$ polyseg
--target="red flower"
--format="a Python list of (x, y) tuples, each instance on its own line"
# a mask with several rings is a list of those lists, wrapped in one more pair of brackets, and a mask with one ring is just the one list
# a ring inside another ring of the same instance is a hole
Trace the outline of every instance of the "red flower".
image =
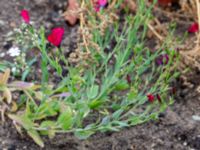
[(55, 28), (52, 30), (50, 36), (49, 34), (47, 38), (49, 42), (55, 46), (59, 46), (61, 44), (64, 33), (64, 28), (58, 27), (56, 28)]
[(193, 23), (188, 29), (189, 34), (190, 33), (194, 33), (199, 31), (199, 27), (198, 23)]
[(149, 102), (153, 102), (155, 98), (154, 99), (154, 95), (150, 94), (148, 94), (147, 97)]
[(29, 11), (24, 9), (25, 10), (21, 10), (21, 14), (20, 12), (22, 19), (23, 19), (25, 23), (29, 24), (30, 22), (30, 20)]

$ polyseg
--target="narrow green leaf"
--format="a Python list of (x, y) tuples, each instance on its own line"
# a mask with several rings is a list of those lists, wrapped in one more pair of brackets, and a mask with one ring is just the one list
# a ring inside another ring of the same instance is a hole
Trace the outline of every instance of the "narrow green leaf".
[(93, 133), (94, 135), (94, 132), (90, 130), (80, 130), (82, 129), (75, 131), (75, 133), (74, 133), (76, 137), (78, 137), (80, 139), (86, 139), (92, 135)]
[(40, 147), (44, 147), (44, 144), (40, 136), (36, 130), (31, 130), (27, 131), (28, 135), (35, 141), (36, 145), (37, 143)]
[(124, 80), (123, 82), (123, 80), (121, 81), (115, 85), (115, 90), (122, 91), (120, 90), (125, 90), (129, 88), (129, 84)]
[(44, 147), (44, 144), (37, 131), (33, 129), (34, 125), (34, 124), (30, 119), (25, 116), (19, 116), (10, 114), (8, 115), (9, 117), (10, 118), (15, 121), (19, 124), (23, 126), (27, 131), (28, 134), (39, 146)]

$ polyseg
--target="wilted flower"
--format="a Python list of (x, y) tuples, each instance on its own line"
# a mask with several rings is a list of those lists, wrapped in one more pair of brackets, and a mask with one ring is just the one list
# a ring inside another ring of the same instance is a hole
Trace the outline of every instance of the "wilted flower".
[(169, 58), (168, 54), (162, 54), (164, 55), (160, 55), (156, 60), (157, 65), (164, 65), (168, 64)]
[(50, 36), (49, 34), (47, 38), (49, 42), (55, 46), (59, 46), (61, 44), (64, 33), (64, 28), (58, 27), (56, 28), (55, 28), (52, 30)]
[(199, 27), (198, 23), (193, 23), (188, 29), (189, 34), (190, 33), (194, 33), (199, 31)]
[(30, 22), (30, 20), (29, 11), (24, 9), (24, 10), (21, 11), (21, 16), (25, 23), (29, 24)]

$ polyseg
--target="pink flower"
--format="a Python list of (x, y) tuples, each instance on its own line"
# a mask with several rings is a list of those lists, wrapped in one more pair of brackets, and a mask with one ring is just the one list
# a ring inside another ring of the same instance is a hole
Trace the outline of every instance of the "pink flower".
[(148, 94), (147, 97), (149, 102), (153, 102), (155, 98), (154, 95), (150, 94)]
[(189, 34), (190, 33), (194, 33), (199, 31), (199, 27), (198, 23), (193, 23), (188, 29)]
[(107, 2), (107, 0), (98, 0), (98, 4), (102, 7), (106, 6)]
[(23, 19), (25, 23), (29, 24), (30, 22), (30, 20), (29, 11), (24, 9), (20, 11), (22, 12), (20, 13), (22, 18)]
[(64, 33), (64, 28), (58, 27), (53, 29), (52, 28), (51, 34), (49, 34), (47, 38), (49, 42), (55, 46), (59, 46), (61, 44)]
[(94, 7), (96, 12), (99, 12), (101, 8), (104, 8), (107, 4), (108, 3), (107, 0), (99, 0), (95, 3), (95, 7)]

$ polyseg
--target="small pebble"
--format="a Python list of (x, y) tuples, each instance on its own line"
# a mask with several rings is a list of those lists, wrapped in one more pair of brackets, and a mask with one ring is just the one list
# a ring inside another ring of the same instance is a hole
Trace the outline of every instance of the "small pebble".
[(15, 22), (11, 22), (10, 25), (10, 27), (14, 28), (18, 27), (17, 26)]

